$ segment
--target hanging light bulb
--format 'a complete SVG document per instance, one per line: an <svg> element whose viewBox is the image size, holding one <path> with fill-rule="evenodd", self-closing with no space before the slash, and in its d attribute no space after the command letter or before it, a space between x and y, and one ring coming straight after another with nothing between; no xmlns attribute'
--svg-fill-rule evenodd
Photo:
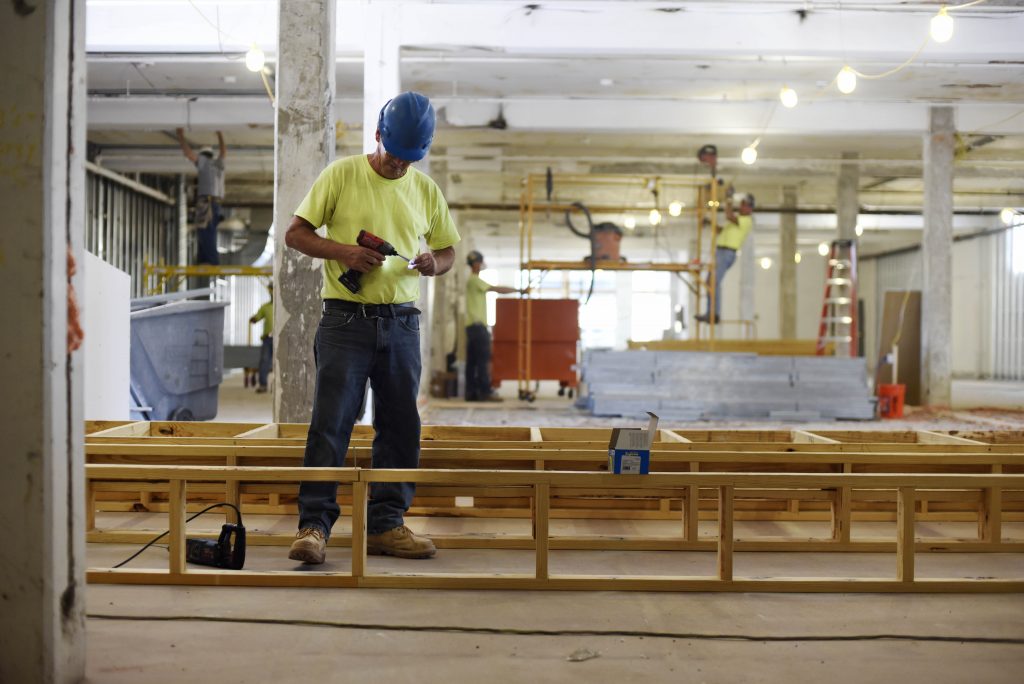
<svg viewBox="0 0 1024 684"><path fill-rule="evenodd" d="M794 255L794 262L798 264L801 263L802 257L801 253L797 251Z"/></svg>
<svg viewBox="0 0 1024 684"><path fill-rule="evenodd" d="M1010 225L1013 221L1016 214L1015 210L1011 208L1007 207L1002 209L999 214L1001 222L1005 225Z"/></svg>
<svg viewBox="0 0 1024 684"><path fill-rule="evenodd" d="M245 54L245 64L248 70L255 72L260 72L263 68L265 64L265 54L254 42L251 47Z"/></svg>
<svg viewBox="0 0 1024 684"><path fill-rule="evenodd" d="M822 241L818 246L818 251L819 255L823 256L823 257L828 255L830 249L828 243Z"/></svg>
<svg viewBox="0 0 1024 684"><path fill-rule="evenodd" d="M652 209L649 214L649 221L652 226L656 226L660 224L662 219L661 213L656 209Z"/></svg>
<svg viewBox="0 0 1024 684"><path fill-rule="evenodd" d="M949 16L945 6L942 6L937 14L930 20L930 35L932 39L939 43L944 43L950 40L954 31L954 23L953 18Z"/></svg>
<svg viewBox="0 0 1024 684"><path fill-rule="evenodd" d="M779 94L780 101L785 108L794 108L798 103L798 96L795 90L787 86L783 86Z"/></svg>
<svg viewBox="0 0 1024 684"><path fill-rule="evenodd" d="M855 233L857 237L863 236L864 230L863 226L859 225L859 224L855 226Z"/></svg>
<svg viewBox="0 0 1024 684"><path fill-rule="evenodd" d="M755 163L758 155L757 150L760 141L760 137L741 151L741 158L742 162L747 165L751 165Z"/></svg>
<svg viewBox="0 0 1024 684"><path fill-rule="evenodd" d="M623 220L623 223L626 229L633 230L636 226L636 219L631 215L626 215Z"/></svg>
<svg viewBox="0 0 1024 684"><path fill-rule="evenodd" d="M674 201L669 204L668 208L670 216L676 217L680 216L684 204L679 201Z"/></svg>
<svg viewBox="0 0 1024 684"><path fill-rule="evenodd" d="M771 269L772 263L772 259L769 257L762 257L760 260L760 265L762 269L767 270Z"/></svg>
<svg viewBox="0 0 1024 684"><path fill-rule="evenodd" d="M854 70L848 66L844 66L837 75L836 80L837 86L840 92L844 94L850 94L856 89L857 81L857 76Z"/></svg>

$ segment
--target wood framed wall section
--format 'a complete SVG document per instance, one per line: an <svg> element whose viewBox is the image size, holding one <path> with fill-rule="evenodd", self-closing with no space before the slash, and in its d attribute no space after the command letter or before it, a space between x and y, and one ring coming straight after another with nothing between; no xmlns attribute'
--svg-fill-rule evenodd
<svg viewBox="0 0 1024 684"><path fill-rule="evenodd" d="M704 591L901 592L1024 592L1024 578L1002 579L916 578L913 561L919 546L914 534L914 500L919 492L952 489L990 492L1024 488L1024 475L858 474L673 473L630 476L575 472L527 471L313 469L224 466L147 466L87 465L87 479L124 482L165 481L171 490L170 523L170 558L167 570L130 570L94 568L88 571L88 580L95 583L361 587ZM425 573L377 575L367 572L364 513L357 513L350 539L353 549L350 573L232 571L189 568L184 562L184 521L187 484L228 480L269 482L297 480L336 481L352 488L354 511L365 511L368 483L410 481L425 485L529 487L534 493L533 534L528 547L535 551L534 575L474 573L455 574ZM592 575L559 575L550 573L548 554L553 545L548 529L547 502L552 487L613 490L710 488L718 492L721 511L718 534L710 550L717 551L717 575L710 577L627 577ZM733 571L733 554L740 549L733 535L733 502L736 491L756 489L896 489L899 507L896 540L889 551L895 551L894 577L866 578L735 578ZM1006 550L1024 552L1024 548L1007 546ZM999 538L987 543L1000 545ZM999 528L989 523L990 532Z"/></svg>

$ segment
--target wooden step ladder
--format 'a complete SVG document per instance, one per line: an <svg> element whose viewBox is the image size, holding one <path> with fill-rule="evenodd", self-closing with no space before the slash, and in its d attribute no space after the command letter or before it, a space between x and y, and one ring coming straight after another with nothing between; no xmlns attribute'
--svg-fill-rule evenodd
<svg viewBox="0 0 1024 684"><path fill-rule="evenodd" d="M822 311L816 349L817 355L824 355L831 350L831 355L858 357L857 268L856 241L849 239L833 240L829 251Z"/></svg>

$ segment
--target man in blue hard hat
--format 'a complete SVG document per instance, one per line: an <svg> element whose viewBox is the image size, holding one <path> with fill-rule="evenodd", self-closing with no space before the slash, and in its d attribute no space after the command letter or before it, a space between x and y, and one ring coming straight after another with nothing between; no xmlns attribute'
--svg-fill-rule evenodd
<svg viewBox="0 0 1024 684"><path fill-rule="evenodd" d="M322 172L294 214L284 240L289 247L323 260L323 313L314 340L317 375L313 409L304 456L305 467L342 467L368 379L373 392L375 436L371 450L374 468L413 468L418 467L420 428L417 399L421 370L419 310L412 305L419 296L420 277L444 275L454 263L454 245L460 239L442 192L428 176L409 166L427 155L435 128L435 111L426 96L408 91L389 101L379 113L375 152L336 160ZM367 553L410 558L429 558L437 552L431 540L410 531L403 521L416 489L413 483L372 483L367 514ZM339 513L334 482L302 482L299 494L299 528L288 558L315 565L324 562L326 543ZM416 255L421 237L429 248L407 263L356 244L360 230L365 230L390 243L400 255ZM353 294L338 279L349 268L361 273L359 291ZM325 225L326 238L314 231Z"/></svg>

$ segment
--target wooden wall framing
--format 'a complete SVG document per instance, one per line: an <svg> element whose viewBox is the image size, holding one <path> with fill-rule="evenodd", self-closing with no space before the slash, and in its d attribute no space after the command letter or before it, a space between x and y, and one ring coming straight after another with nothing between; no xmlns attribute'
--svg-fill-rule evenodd
<svg viewBox="0 0 1024 684"><path fill-rule="evenodd" d="M140 543L151 537L148 531L95 530L95 509L128 510L136 506L169 513L173 549L167 571L91 569L88 578L94 582L238 585L736 591L1022 591L1022 580L919 579L914 574L914 555L923 552L1024 552L1024 542L1004 539L1003 523L1024 520L1024 431L951 433L930 431L659 430L652 458L652 475L618 476L597 472L605 460L609 429L424 426L420 471L368 470L372 430L358 425L353 434L348 469L314 471L300 468L306 424L107 422L86 424L90 542ZM350 573L220 571L187 567L182 556L185 514L205 501L226 498L251 513L295 511L291 498L299 480L338 479L347 511L362 509L368 483L390 477L419 483L415 514L530 518L533 534L501 537L434 536L438 548L493 548L534 550L536 571L531 575L376 575L366 572L364 535L333 535L330 543L355 549ZM718 569L715 577L622 577L557 575L550 572L550 552L567 549L704 551L717 553ZM897 555L892 578L792 578L754 579L733 577L733 553L750 551L873 552ZM572 537L550 535L552 518L677 519L679 537ZM736 538L732 530L735 520L829 520L829 534L821 538ZM915 520L977 520L977 538L914 538ZM850 529L857 520L897 521L896 538L851 538ZM287 545L291 536L250 534L250 545ZM698 520L716 520L721 534L710 537L699 535Z"/></svg>

